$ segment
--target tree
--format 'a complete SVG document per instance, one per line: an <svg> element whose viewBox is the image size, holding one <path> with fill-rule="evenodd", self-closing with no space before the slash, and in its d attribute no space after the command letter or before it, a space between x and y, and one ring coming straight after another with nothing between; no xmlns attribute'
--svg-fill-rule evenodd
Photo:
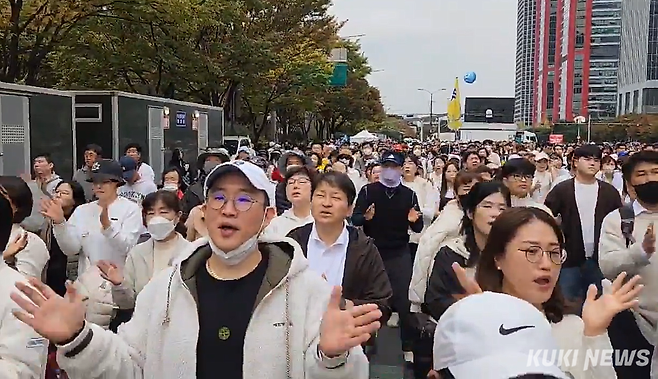
<svg viewBox="0 0 658 379"><path fill-rule="evenodd" d="M40 73L50 53L56 50L59 46L67 41L71 34L80 24L93 17L103 17L105 11L120 2L127 5L131 3L131 0L114 1L110 0L69 0L65 1L51 0L4 0L0 9L0 38L2 45L0 64L0 81L15 82L31 85L41 84Z"/></svg>
<svg viewBox="0 0 658 379"><path fill-rule="evenodd" d="M354 132L358 123L365 120L381 121L385 118L386 114L382 104L379 90L368 83L366 76L372 72L366 59L360 51L359 44L345 41L341 45L348 49L348 75L346 87L332 88L326 92L320 101L320 106L318 111L319 119L316 125L316 132L319 137L324 138L331 136L340 131Z"/></svg>

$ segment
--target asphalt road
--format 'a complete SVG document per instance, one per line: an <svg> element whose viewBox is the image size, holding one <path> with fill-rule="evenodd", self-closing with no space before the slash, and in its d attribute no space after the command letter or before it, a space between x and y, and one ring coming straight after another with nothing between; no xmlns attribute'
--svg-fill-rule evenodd
<svg viewBox="0 0 658 379"><path fill-rule="evenodd" d="M371 357L370 379L412 379L413 376L410 370L405 370L405 366L402 354L399 336L399 329L384 327L380 331L377 337L377 354Z"/></svg>

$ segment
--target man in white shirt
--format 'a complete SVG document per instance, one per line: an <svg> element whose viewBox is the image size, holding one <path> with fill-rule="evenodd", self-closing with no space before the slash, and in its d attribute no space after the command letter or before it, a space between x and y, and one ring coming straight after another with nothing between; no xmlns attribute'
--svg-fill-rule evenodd
<svg viewBox="0 0 658 379"><path fill-rule="evenodd" d="M149 194L157 191L157 187L152 180L141 180L141 177L138 171L138 164L132 157L125 156L120 159L119 163L122 168L122 179L126 183L118 188L118 194L134 202L140 206L145 197Z"/></svg>
<svg viewBox="0 0 658 379"><path fill-rule="evenodd" d="M101 260L107 260L123 267L128 253L135 245L143 228L142 216L139 206L130 200L118 196L117 188L124 184L121 166L115 160L102 160L93 165L90 181L94 184L94 194L99 200L79 206L67 221L60 204L48 199L43 204L42 214L54 224L54 235L63 253L68 256L80 254L78 272L80 276L92 265Z"/></svg>
<svg viewBox="0 0 658 379"><path fill-rule="evenodd" d="M133 158L137 164L137 170L140 176L139 181L148 181L155 182L155 174L151 166L141 160L143 147L137 143L129 143L124 150L126 156Z"/></svg>

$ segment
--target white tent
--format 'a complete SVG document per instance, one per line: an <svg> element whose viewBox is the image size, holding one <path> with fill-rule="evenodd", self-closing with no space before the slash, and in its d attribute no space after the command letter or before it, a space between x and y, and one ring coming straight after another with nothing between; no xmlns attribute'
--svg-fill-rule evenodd
<svg viewBox="0 0 658 379"><path fill-rule="evenodd" d="M358 143L370 142L378 140L378 137L371 133L366 130L363 130L353 136L350 137L350 142L357 143Z"/></svg>

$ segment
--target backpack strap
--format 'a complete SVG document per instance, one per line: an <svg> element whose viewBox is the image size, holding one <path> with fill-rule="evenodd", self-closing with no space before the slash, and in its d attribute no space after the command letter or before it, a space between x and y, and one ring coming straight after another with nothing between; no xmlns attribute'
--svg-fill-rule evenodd
<svg viewBox="0 0 658 379"><path fill-rule="evenodd" d="M635 212L633 208L632 203L628 203L623 206L619 209L621 220L621 231L626 241L626 245L627 249L632 243L633 245L636 241L633 236L635 216Z"/></svg>

